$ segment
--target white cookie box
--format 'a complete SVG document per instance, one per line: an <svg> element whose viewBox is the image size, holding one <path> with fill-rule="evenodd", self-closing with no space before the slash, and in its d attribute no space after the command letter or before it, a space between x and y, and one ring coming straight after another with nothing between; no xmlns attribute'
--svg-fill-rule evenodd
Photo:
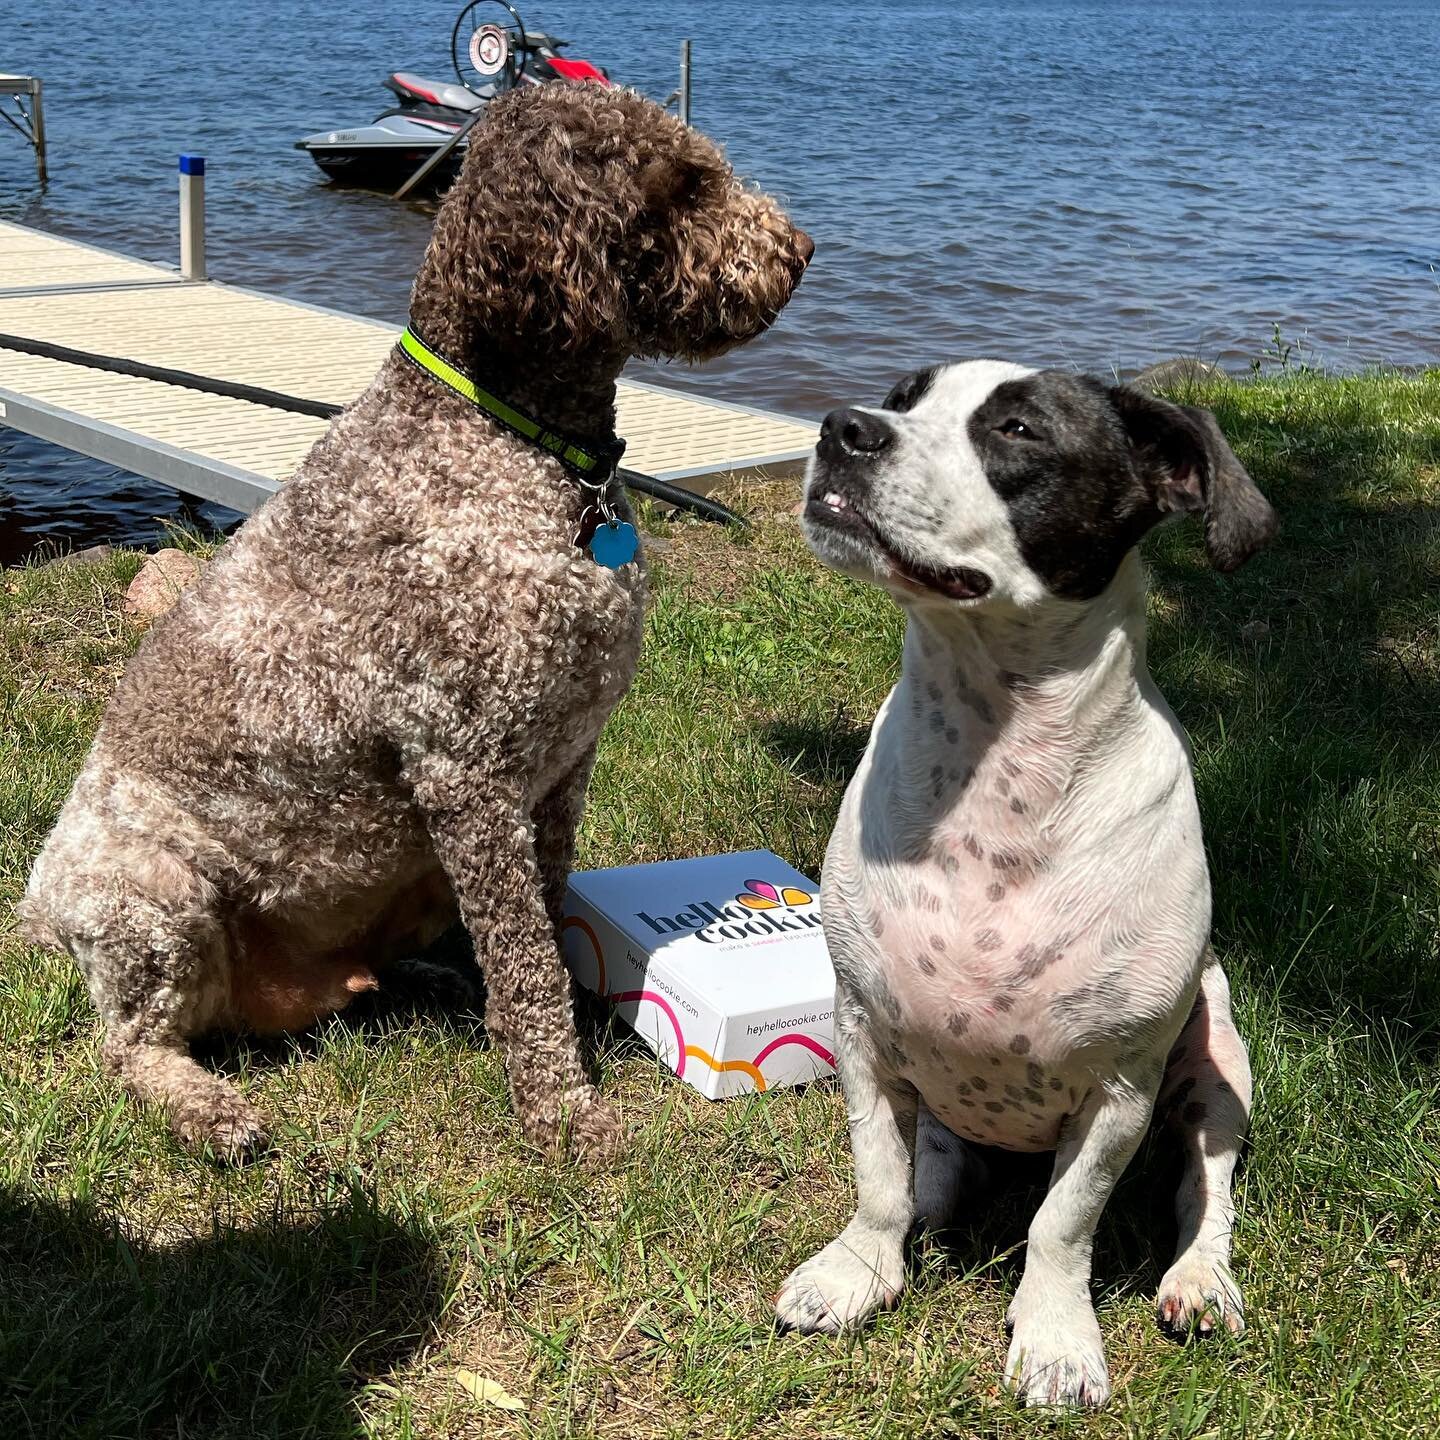
<svg viewBox="0 0 1440 1440"><path fill-rule="evenodd" d="M748 852L578 873L570 877L563 932L566 959L581 984L606 998L679 1077L711 1099L801 1083L833 1073L834 976L820 925L818 886L769 851Z"/></svg>

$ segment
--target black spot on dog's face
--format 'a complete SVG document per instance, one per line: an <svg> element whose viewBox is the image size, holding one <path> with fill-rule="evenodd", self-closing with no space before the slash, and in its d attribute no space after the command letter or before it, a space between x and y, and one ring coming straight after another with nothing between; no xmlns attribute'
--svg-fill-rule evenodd
<svg viewBox="0 0 1440 1440"><path fill-rule="evenodd" d="M1023 560L1052 593L1070 599L1092 599L1107 587L1127 552L1159 518L1137 473L1126 431L1103 385L1089 378L1054 372L1042 372L998 385L972 415L967 430L991 486L1006 505Z"/></svg>
<svg viewBox="0 0 1440 1440"><path fill-rule="evenodd" d="M1126 553L1169 512L1205 511L1207 550L1216 569L1233 570L1274 535L1275 515L1234 455L1210 412L1172 405L1125 386L1108 387L1089 377L1045 370L999 384L971 415L967 431L993 490L1005 502L1023 559L1054 595L1077 600L1093 599L1109 585Z"/></svg>

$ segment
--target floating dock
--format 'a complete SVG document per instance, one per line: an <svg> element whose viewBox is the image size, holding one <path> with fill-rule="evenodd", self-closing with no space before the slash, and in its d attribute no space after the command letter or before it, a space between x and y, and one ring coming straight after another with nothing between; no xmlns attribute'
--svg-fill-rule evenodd
<svg viewBox="0 0 1440 1440"><path fill-rule="evenodd" d="M398 336L398 327L213 281L187 281L176 271L10 223L0 222L0 332L336 404L348 403L369 384ZM329 423L241 401L0 349L0 423L196 496L248 512L276 491ZM626 380L619 383L617 431L627 440L626 467L704 493L723 475L794 463L812 450L817 428L810 422Z"/></svg>

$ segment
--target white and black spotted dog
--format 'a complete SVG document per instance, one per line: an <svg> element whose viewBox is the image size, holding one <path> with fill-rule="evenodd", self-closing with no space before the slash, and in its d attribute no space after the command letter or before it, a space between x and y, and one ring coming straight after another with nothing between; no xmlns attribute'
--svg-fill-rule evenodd
<svg viewBox="0 0 1440 1440"><path fill-rule="evenodd" d="M1203 511L1210 562L1231 571L1273 536L1276 518L1207 413L1079 376L982 361L926 370L899 384L881 409L843 409L827 417L808 480L804 525L812 547L831 566L887 588L908 613L901 679L881 709L828 848L822 887L825 928L837 975L837 1046L856 1166L858 1212L838 1238L788 1276L777 1302L781 1322L803 1330L840 1331L896 1298L904 1282L903 1244L916 1219L945 1224L984 1165L979 1147L1056 1152L1051 1187L1030 1228L1026 1268L1009 1310L1008 1382L1030 1404L1102 1404L1110 1389L1101 1336L1089 1293L1092 1239L1102 1208L1158 1108L1173 1119L1185 1144L1177 1256L1160 1284L1158 1316L1173 1333L1243 1328L1241 1296L1229 1269L1233 1168L1247 1125L1252 1086L1246 1052L1231 1020L1227 980L1209 948L1210 888L1185 735L1145 668L1145 583L1136 543L1171 512Z"/></svg>

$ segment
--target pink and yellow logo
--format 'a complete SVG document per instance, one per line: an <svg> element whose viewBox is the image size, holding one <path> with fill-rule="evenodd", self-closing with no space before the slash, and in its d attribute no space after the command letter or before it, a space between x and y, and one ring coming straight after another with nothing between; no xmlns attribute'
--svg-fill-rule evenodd
<svg viewBox="0 0 1440 1440"><path fill-rule="evenodd" d="M792 886L777 887L764 880L750 879L744 882L746 893L736 895L737 903L748 910L763 911L775 909L783 906L794 908L812 903L814 898L810 893Z"/></svg>

